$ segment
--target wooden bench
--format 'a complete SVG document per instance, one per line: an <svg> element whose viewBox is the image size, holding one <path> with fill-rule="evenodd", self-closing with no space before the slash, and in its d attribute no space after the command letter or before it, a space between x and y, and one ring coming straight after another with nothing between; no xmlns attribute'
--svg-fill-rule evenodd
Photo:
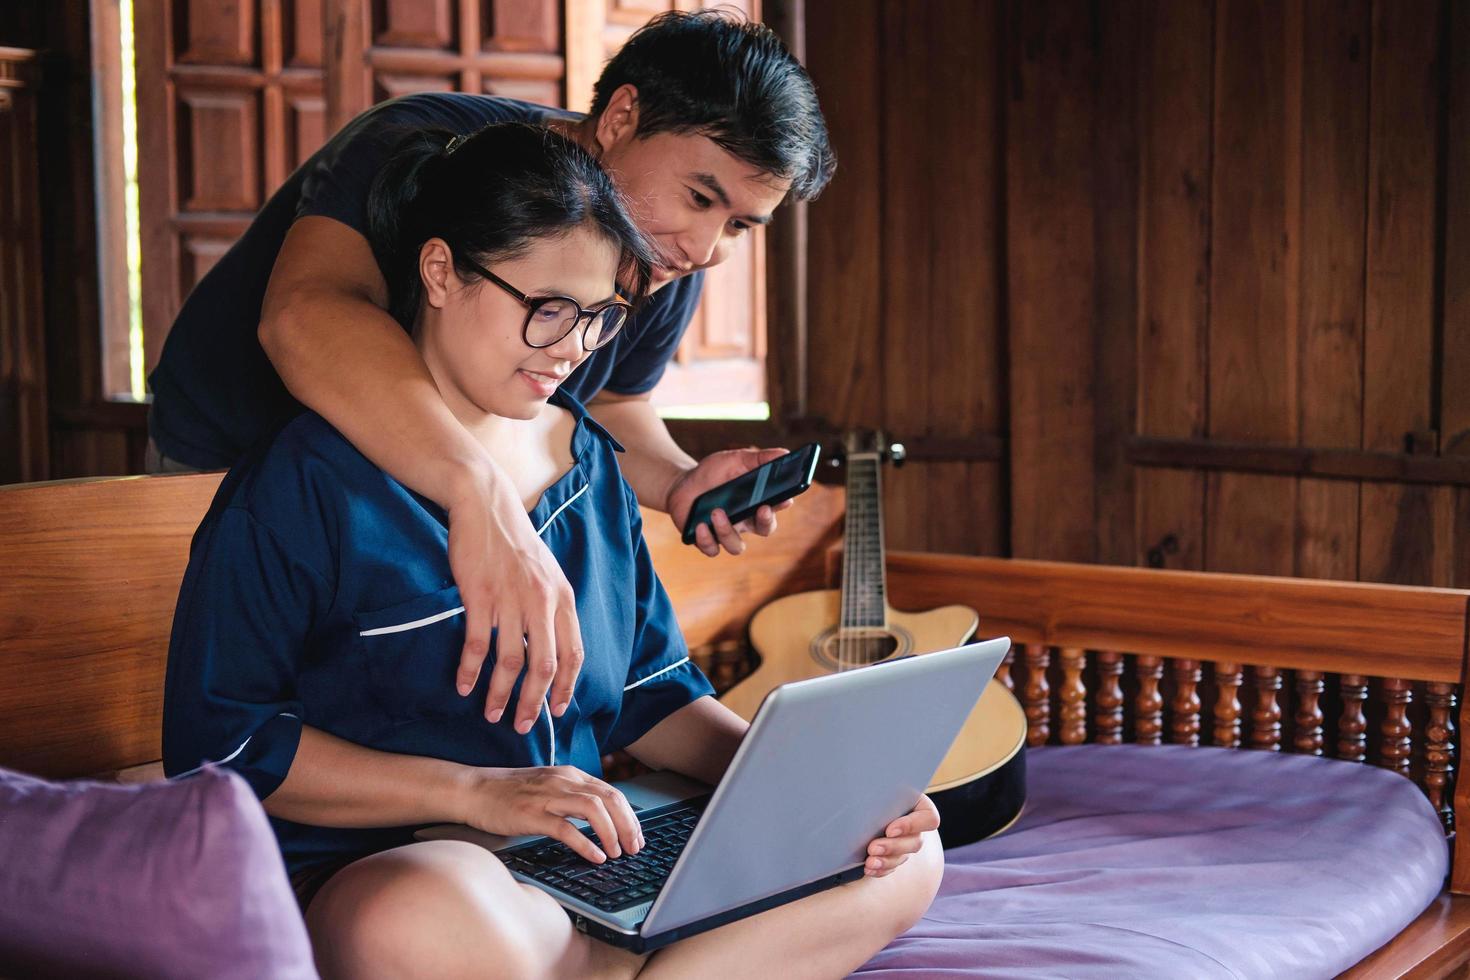
<svg viewBox="0 0 1470 980"><path fill-rule="evenodd" d="M981 610L983 635L1011 635L1018 645L1004 675L1027 709L1030 744L1134 741L1209 744L1320 754L1382 765L1418 782L1452 833L1470 806L1470 784L1458 787L1470 592L922 554L889 555L889 597L897 608L922 609L958 601ZM36 484L0 488L0 765L55 778L121 773L144 779L158 774L162 684L173 608L191 537L218 484L218 474ZM744 629L753 611L778 596L831 583L842 508L842 492L817 486L786 514L776 537L754 541L745 557L711 561L682 546L665 516L646 513L647 538L697 661L723 690L750 669ZM1452 886L1405 931L1346 975L1357 978L1464 976L1469 968L1470 888L1470 842L1455 838Z"/></svg>

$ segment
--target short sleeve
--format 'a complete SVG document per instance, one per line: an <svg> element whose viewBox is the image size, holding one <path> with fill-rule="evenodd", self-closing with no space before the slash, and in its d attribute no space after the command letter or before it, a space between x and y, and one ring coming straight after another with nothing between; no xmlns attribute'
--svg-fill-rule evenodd
<svg viewBox="0 0 1470 980"><path fill-rule="evenodd" d="M607 752L623 748L636 741L671 714L701 697L713 695L714 690L701 670L691 661L670 600L655 572L642 532L641 515L632 492L628 489L626 496L631 513L632 536L635 544L635 572L637 615L633 652L618 717L601 751Z"/></svg>
<svg viewBox="0 0 1470 980"><path fill-rule="evenodd" d="M647 307L637 315L648 319L638 324L639 331L637 340L619 360L605 387L615 394L629 395L647 393L657 385L678 348L697 308L702 292L704 273L698 272L673 283L655 295Z"/></svg>
<svg viewBox="0 0 1470 980"><path fill-rule="evenodd" d="M276 535L242 507L226 507L196 541L181 589L171 639L165 687L163 746L165 772L176 777L213 762L239 772L262 800L281 785L294 759L304 719L295 681L311 624L322 621L333 593L320 573L293 555Z"/></svg>
<svg viewBox="0 0 1470 980"><path fill-rule="evenodd" d="M364 236L368 236L367 201L373 180L391 156L396 144L409 130L415 119L411 113L400 109L400 105L391 104L371 111L371 117L358 120L349 131L334 141L330 149L314 158L304 178L295 217L324 216L347 225Z"/></svg>

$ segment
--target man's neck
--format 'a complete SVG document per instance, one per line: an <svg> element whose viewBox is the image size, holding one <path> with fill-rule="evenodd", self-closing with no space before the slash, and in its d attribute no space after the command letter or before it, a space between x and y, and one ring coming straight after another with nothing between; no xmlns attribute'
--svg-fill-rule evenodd
<svg viewBox="0 0 1470 980"><path fill-rule="evenodd" d="M588 116L580 120L560 118L552 118L547 121L547 127L579 144L595 158L601 158L601 149L596 138L596 120Z"/></svg>

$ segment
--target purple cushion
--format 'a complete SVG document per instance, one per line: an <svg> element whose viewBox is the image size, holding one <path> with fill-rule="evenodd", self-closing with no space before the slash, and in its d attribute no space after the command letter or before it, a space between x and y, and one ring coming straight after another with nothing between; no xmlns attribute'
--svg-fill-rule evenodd
<svg viewBox="0 0 1470 980"><path fill-rule="evenodd" d="M315 978L309 941L265 813L244 780L228 770L210 769L186 780L127 785L92 782L53 783L0 768L0 975L30 975L246 978Z"/></svg>
<svg viewBox="0 0 1470 980"><path fill-rule="evenodd" d="M949 851L941 892L924 918L857 972L888 977L1107 978L1130 976L1290 978L1333 977L1391 939L1437 897L1449 869L1448 851L1439 820L1418 787L1401 776L1373 767L1311 757L1207 748L1088 745L1039 749L1028 754L1029 804L1014 828L999 838Z"/></svg>

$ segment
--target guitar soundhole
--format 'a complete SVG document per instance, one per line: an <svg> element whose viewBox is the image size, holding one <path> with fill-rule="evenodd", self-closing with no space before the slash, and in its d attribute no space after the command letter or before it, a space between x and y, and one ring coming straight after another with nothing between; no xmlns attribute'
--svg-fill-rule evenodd
<svg viewBox="0 0 1470 980"><path fill-rule="evenodd" d="M820 636L812 646L812 652L817 660L829 669L840 670L863 666L885 660L905 649L908 645L902 637L888 631L870 630L841 632L834 630L829 630Z"/></svg>

